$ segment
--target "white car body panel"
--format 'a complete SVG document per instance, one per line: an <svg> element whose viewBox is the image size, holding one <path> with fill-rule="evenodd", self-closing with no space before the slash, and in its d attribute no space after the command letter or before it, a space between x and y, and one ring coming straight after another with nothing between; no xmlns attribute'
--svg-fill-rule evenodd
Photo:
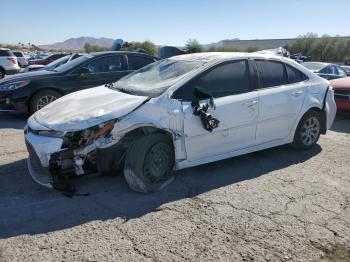
<svg viewBox="0 0 350 262"><path fill-rule="evenodd" d="M256 135L258 144L269 142L278 139L283 139L288 136L293 125L301 110L306 94L304 94L308 91L305 87L305 83L297 83L299 84L294 84L270 88L257 91L259 99L259 118L257 126L257 133Z"/></svg>
<svg viewBox="0 0 350 262"><path fill-rule="evenodd" d="M329 82L319 77L290 59L267 55L234 53L230 54L213 53L178 56L172 59L208 59L208 64L201 68L190 73L172 86L168 90L158 97L150 99L146 97L130 95L111 90L103 86L74 93L57 100L42 109L29 119L28 125L36 130L42 126L46 129L50 129L58 131L76 131L85 129L113 119L118 119L111 133L114 139L113 143L96 142L94 148L107 147L111 144L115 144L131 131L140 127L153 127L169 132L173 138L176 162L174 169L180 169L206 163L289 143L293 141L295 131L302 116L311 108L326 109L327 129L331 128L336 112L333 89L328 90ZM211 109L207 112L220 120L220 125L210 133L204 129L198 116L193 115L193 111L190 102L182 102L171 98L172 93L187 81L201 72L216 64L228 60L244 58L271 58L292 65L308 76L309 80L300 83L254 91L238 95L215 98L216 109ZM42 138L26 134L26 139L32 144L44 167L50 156L55 150L59 151L60 139L50 137Z"/></svg>
<svg viewBox="0 0 350 262"><path fill-rule="evenodd" d="M219 127L210 132L209 132L203 128L199 117L193 114L193 109L190 102L184 102L183 104L185 141L187 152L187 156L190 161L214 155L226 153L231 151L249 146L255 143L255 138L258 115L258 98L255 92L246 93L238 95L223 97L215 99L216 108L208 110L208 113L210 113L220 120Z"/></svg>
<svg viewBox="0 0 350 262"><path fill-rule="evenodd" d="M107 121L113 119L118 118L128 113L140 105L147 100L147 97L136 96L130 95L112 90L103 86L87 89L82 91L69 94L51 103L33 115L37 122L50 129L61 131L72 131L81 130Z"/></svg>

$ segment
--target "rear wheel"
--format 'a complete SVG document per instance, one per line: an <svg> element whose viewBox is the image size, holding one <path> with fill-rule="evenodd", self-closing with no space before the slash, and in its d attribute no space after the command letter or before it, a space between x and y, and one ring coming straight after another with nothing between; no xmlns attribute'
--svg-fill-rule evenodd
<svg viewBox="0 0 350 262"><path fill-rule="evenodd" d="M314 146L317 142L320 136L321 126L320 116L318 112L314 110L310 110L303 116L298 125L297 129L295 133L294 138L292 145L294 148L301 149L308 149Z"/></svg>
<svg viewBox="0 0 350 262"><path fill-rule="evenodd" d="M173 169L175 156L172 141L170 137L161 133L154 133L149 135L145 135L137 139L128 150L125 161L124 168L124 175L131 189L141 192L152 192L157 191L163 188L173 180L174 176L172 171Z"/></svg>
<svg viewBox="0 0 350 262"><path fill-rule="evenodd" d="M30 102L30 111L32 114L37 111L41 109L50 103L61 97L61 94L55 91L51 90L44 90L39 92L33 96Z"/></svg>

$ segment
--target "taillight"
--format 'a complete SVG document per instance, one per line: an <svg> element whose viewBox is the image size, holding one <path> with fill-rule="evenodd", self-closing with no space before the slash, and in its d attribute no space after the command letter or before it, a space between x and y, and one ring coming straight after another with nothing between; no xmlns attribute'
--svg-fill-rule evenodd
<svg viewBox="0 0 350 262"><path fill-rule="evenodd" d="M13 64L17 64L16 58L14 57L6 57L7 59L8 60L12 62Z"/></svg>

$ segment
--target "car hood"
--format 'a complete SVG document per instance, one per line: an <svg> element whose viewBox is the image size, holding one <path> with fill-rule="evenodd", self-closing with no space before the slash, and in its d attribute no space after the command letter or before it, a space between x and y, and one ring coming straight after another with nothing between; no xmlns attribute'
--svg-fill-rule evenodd
<svg viewBox="0 0 350 262"><path fill-rule="evenodd" d="M53 130L62 131L69 131L67 132L82 130L102 123L114 119L124 116L148 100L148 97L131 95L119 92L103 86L100 86L69 94L59 99L48 105L33 115L34 119L41 125Z"/></svg>
<svg viewBox="0 0 350 262"><path fill-rule="evenodd" d="M60 73L52 71L48 71L42 70L44 71L38 71L28 72L20 74L13 75L5 78L4 80L0 80L0 85L2 84L6 84L14 82L23 81L41 79L39 78L44 78L53 77L59 74Z"/></svg>

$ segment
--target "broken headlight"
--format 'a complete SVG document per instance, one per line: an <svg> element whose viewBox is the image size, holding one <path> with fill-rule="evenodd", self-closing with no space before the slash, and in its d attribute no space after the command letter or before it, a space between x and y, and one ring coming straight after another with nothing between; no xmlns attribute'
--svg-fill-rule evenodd
<svg viewBox="0 0 350 262"><path fill-rule="evenodd" d="M110 133L113 128L116 121L117 120L112 120L83 130L74 132L67 132L64 137L64 145L67 147L75 147L84 146L90 143L103 136L103 137L107 137Z"/></svg>

